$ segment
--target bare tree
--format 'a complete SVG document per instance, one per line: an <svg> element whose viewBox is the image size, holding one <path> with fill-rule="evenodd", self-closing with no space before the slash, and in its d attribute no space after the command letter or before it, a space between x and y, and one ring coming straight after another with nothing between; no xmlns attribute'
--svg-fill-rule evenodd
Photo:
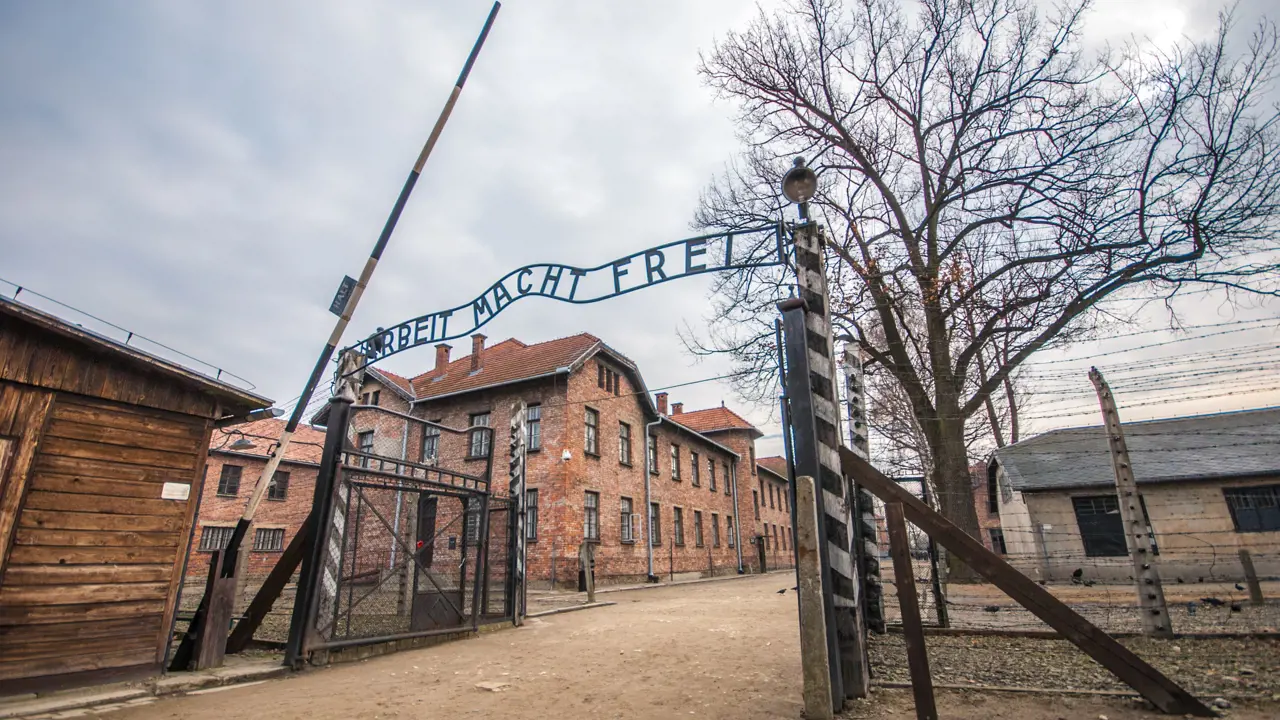
<svg viewBox="0 0 1280 720"><path fill-rule="evenodd" d="M1261 105L1277 67L1277 29L1263 23L1235 51L1229 16L1213 38L1158 51L1135 41L1114 52L1089 53L1079 34L1089 4L1073 0L1046 10L1032 0L924 0L911 7L899 0L801 0L776 14L762 12L744 31L730 33L704 57L700 71L713 89L736 104L744 151L705 192L695 223L706 228L748 227L781 216L777 186L793 155L804 155L820 173L821 188L812 208L825 229L833 320L898 386L922 433L944 513L975 536L979 530L969 490L966 430L994 396L1012 396L1011 376L1033 352L1090 334L1125 306L1099 303L1139 283L1171 296L1190 284L1208 283L1276 295L1277 265L1256 255L1275 246L1280 164L1276 109ZM773 394L772 304L790 290L787 274L776 268L725 275L715 284L712 336L693 345L696 352L730 352L743 368L761 371L738 380L737 389L751 399Z"/></svg>

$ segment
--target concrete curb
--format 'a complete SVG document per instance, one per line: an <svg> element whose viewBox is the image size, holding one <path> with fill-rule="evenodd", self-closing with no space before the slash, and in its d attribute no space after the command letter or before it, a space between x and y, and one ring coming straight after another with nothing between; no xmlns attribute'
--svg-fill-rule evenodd
<svg viewBox="0 0 1280 720"><path fill-rule="evenodd" d="M786 574L794 576L795 568L786 568L767 572L763 574L757 573L748 573L740 575L730 575L684 581L646 584L642 585L612 588L604 587L597 587L596 592L598 594L679 587L698 584L740 580Z"/></svg>
<svg viewBox="0 0 1280 720"><path fill-rule="evenodd" d="M560 608L556 608L525 615L526 619L536 618L601 607L616 605L618 603L612 602L597 602L588 604L571 606Z"/></svg>
<svg viewBox="0 0 1280 720"><path fill-rule="evenodd" d="M238 665L199 673L184 673L153 678L136 685L90 688L28 699L0 703L0 720L16 718L72 717L88 713L92 710L102 710L149 703L160 697L204 692L211 688L228 688L238 685L253 684L289 674L289 669L277 664Z"/></svg>

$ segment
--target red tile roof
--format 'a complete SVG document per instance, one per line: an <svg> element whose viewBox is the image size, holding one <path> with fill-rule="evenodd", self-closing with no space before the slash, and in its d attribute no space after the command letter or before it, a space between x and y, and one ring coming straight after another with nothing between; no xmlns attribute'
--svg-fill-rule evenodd
<svg viewBox="0 0 1280 720"><path fill-rule="evenodd" d="M780 456L771 456L756 459L758 466L783 478L788 478L788 469L786 459Z"/></svg>
<svg viewBox="0 0 1280 720"><path fill-rule="evenodd" d="M413 397L413 389L412 382L407 378L395 374L379 368L370 368L376 375L380 375L384 379L391 384L395 386L409 397Z"/></svg>
<svg viewBox="0 0 1280 720"><path fill-rule="evenodd" d="M727 430L750 430L756 438L764 434L742 417L725 407L721 406L702 410L688 411L669 416L674 421L697 432L702 434Z"/></svg>
<svg viewBox="0 0 1280 720"><path fill-rule="evenodd" d="M582 333L576 335L535 344L527 345L515 339L509 339L484 349L482 353L482 367L476 373L471 373L471 358L469 354L449 363L442 374L436 375L434 370L414 377L411 381L412 390L417 399L422 400L531 378L552 373L561 368L568 367L581 358L601 341L593 335Z"/></svg>
<svg viewBox="0 0 1280 720"><path fill-rule="evenodd" d="M211 436L210 451L220 450L245 455L259 456L265 461L273 445L279 438L286 424L283 419L270 418L223 428L215 428ZM299 425L285 454L285 461L312 463L319 464L326 433L307 425ZM254 443L254 447L243 449L231 449L231 444L241 439L246 439Z"/></svg>

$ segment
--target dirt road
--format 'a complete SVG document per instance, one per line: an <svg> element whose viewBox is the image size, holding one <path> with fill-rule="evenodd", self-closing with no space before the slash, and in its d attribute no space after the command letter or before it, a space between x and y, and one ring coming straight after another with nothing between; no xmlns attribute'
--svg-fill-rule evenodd
<svg viewBox="0 0 1280 720"><path fill-rule="evenodd" d="M779 574L686 586L600 595L618 605L530 620L524 628L491 633L470 640L323 669L282 680L210 694L169 699L107 715L112 720L295 718L440 718L469 717L540 718L552 717L649 718L795 718L800 716L800 674L795 592L776 593L795 584L789 575ZM500 690L481 689L482 682Z"/></svg>
<svg viewBox="0 0 1280 720"><path fill-rule="evenodd" d="M801 684L795 592L776 593L794 583L787 573L760 577L600 595L618 605L530 620L526 627L489 633L470 640L312 671L280 680L167 699L102 715L109 720L230 720L256 718L340 719L497 717L508 718L801 718ZM942 718L1049 720L1107 717L1116 720L1159 717L1122 698L1071 698L974 692L939 694ZM871 699L853 703L847 718L914 717L909 692L878 690ZM1240 720L1273 717L1274 708L1236 707L1232 715Z"/></svg>

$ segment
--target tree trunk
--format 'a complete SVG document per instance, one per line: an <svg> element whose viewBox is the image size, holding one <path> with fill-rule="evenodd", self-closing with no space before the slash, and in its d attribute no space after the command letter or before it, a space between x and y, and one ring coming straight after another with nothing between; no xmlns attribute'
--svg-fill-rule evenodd
<svg viewBox="0 0 1280 720"><path fill-rule="evenodd" d="M980 527L974 504L972 485L968 465L968 458L964 441L964 424L962 420L942 419L938 421L938 431L931 441L934 461L933 484L936 489L938 507L947 518L973 537L981 541ZM948 553L949 581L971 581L976 579L976 574L953 555ZM947 414L938 412L944 419ZM949 413L954 418L958 413Z"/></svg>

